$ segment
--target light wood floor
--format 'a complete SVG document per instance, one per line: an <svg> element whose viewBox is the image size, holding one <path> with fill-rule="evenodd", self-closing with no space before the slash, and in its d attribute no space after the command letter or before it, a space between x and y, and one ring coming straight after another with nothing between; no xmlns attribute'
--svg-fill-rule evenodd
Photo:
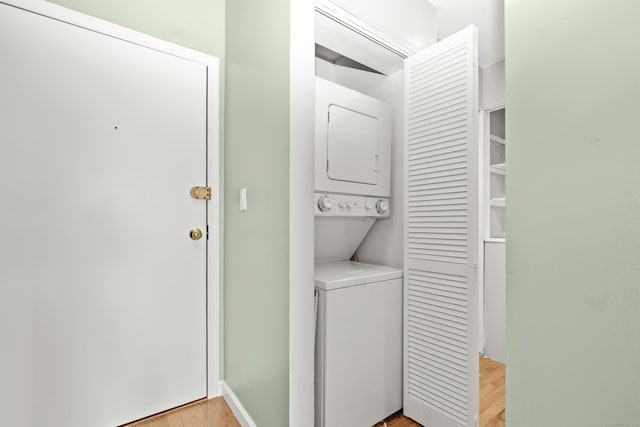
<svg viewBox="0 0 640 427"><path fill-rule="evenodd" d="M480 379L479 388L479 427L505 427L505 365L487 358L480 357L479 364ZM374 427L384 427L385 423L387 427L421 427L421 425L406 417L398 413L375 425Z"/></svg>
<svg viewBox="0 0 640 427"><path fill-rule="evenodd" d="M505 365L490 359L481 357L480 360L480 378L479 401L479 427L505 427Z"/></svg>
<svg viewBox="0 0 640 427"><path fill-rule="evenodd" d="M237 427L241 427L222 397L209 400L202 400L153 417L130 424L122 427ZM479 369L480 373L479 404L479 427L505 427L505 366L493 360L481 357ZM386 422L386 427L421 427L421 425L398 413L375 425L374 427L384 427Z"/></svg>
<svg viewBox="0 0 640 427"><path fill-rule="evenodd" d="M122 427L241 427L228 406L222 397L219 397L208 400L205 399L137 422Z"/></svg>

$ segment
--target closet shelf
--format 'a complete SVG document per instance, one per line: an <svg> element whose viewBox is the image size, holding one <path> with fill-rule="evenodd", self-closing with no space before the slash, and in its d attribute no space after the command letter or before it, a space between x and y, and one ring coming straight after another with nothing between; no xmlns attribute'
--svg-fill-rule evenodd
<svg viewBox="0 0 640 427"><path fill-rule="evenodd" d="M490 138L492 141L497 142L501 144L506 144L506 140L505 139L495 135L491 134L490 137Z"/></svg>
<svg viewBox="0 0 640 427"><path fill-rule="evenodd" d="M506 207L506 200L503 196L502 198L492 198L490 201L490 205L494 207Z"/></svg>
<svg viewBox="0 0 640 427"><path fill-rule="evenodd" d="M490 172L495 174L504 175L506 174L506 163L501 163L497 164L494 164L490 166Z"/></svg>

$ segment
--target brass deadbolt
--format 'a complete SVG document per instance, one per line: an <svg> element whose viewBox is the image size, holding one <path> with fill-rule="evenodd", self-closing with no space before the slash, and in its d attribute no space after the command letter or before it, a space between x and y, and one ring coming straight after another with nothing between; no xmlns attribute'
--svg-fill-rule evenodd
<svg viewBox="0 0 640 427"><path fill-rule="evenodd" d="M191 196L195 199L202 200L211 200L211 195L212 191L210 187L199 187L195 186L197 187L193 187L190 191Z"/></svg>
<svg viewBox="0 0 640 427"><path fill-rule="evenodd" d="M189 234L191 239L194 240L199 240L201 237L202 239L203 234L201 230L197 228L193 229L192 229Z"/></svg>

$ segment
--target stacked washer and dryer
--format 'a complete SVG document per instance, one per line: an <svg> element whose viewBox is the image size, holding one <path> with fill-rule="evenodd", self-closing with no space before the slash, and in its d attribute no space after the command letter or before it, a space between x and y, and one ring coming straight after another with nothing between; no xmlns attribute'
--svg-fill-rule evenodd
<svg viewBox="0 0 640 427"><path fill-rule="evenodd" d="M388 105L378 100L323 79L316 78L315 197L315 281L318 306L316 328L316 427L368 427L402 408L402 269L349 261L375 222L390 217L390 113Z"/></svg>

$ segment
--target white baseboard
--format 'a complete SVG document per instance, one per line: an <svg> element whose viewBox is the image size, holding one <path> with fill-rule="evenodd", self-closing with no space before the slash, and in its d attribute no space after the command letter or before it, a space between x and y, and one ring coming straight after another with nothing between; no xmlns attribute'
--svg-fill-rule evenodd
<svg viewBox="0 0 640 427"><path fill-rule="evenodd" d="M229 386L225 381L221 381L220 384L223 397L235 416L238 421L242 427L258 427L251 418L247 411L246 411L237 397Z"/></svg>

